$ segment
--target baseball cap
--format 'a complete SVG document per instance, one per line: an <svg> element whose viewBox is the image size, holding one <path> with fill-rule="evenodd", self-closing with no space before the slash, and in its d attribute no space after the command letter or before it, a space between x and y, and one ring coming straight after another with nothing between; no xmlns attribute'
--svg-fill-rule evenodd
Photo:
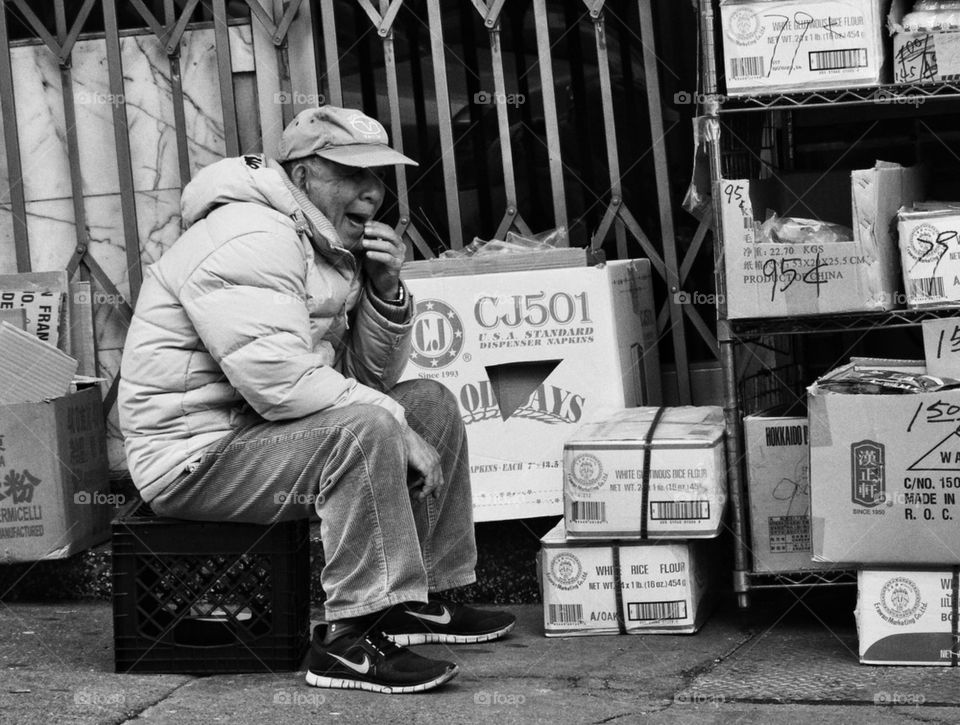
<svg viewBox="0 0 960 725"><path fill-rule="evenodd" d="M399 164L418 165L417 163L389 146L387 132L379 122L357 110L326 105L318 108L307 109L299 113L283 132L278 148L277 161L285 161L315 155L344 165L364 168Z"/></svg>

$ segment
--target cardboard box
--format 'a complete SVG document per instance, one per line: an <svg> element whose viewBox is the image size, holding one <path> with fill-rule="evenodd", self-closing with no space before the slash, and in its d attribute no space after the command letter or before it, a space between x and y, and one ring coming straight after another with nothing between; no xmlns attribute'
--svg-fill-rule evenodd
<svg viewBox="0 0 960 725"><path fill-rule="evenodd" d="M104 425L99 388L92 387L45 402L0 405L0 563L65 558L108 538L113 499L109 492Z"/></svg>
<svg viewBox="0 0 960 725"><path fill-rule="evenodd" d="M30 305L39 300L61 299L61 303L53 310L35 309L36 314L26 315L36 323L23 328L52 343L78 361L80 374L94 377L97 372L97 366L93 325L93 295L90 281L70 282L66 271L51 271L14 274L0 274L0 315L11 310L26 313L25 309L12 306L26 295ZM49 325L49 330L42 329L41 325ZM48 293L40 297L36 293ZM50 320L45 319L49 313Z"/></svg>
<svg viewBox="0 0 960 725"><path fill-rule="evenodd" d="M579 247L558 247L533 251L514 251L502 253L484 253L458 257L442 257L406 262L403 267L403 277L405 281L421 278L443 276L470 276L481 274L502 273L515 271L524 272L535 270L588 266L603 263L605 259L602 251Z"/></svg>
<svg viewBox="0 0 960 725"><path fill-rule="evenodd" d="M880 162L874 168L849 172L788 174L769 180L720 180L720 201L723 230L727 315L729 319L798 316L834 313L888 310L903 306L897 244L890 231L899 207L922 197L922 177L919 169ZM761 225L769 209L780 215L823 220L853 227L852 241L795 245L773 242L759 242Z"/></svg>
<svg viewBox="0 0 960 725"><path fill-rule="evenodd" d="M56 347L60 342L60 328L63 294L55 291L15 290L4 289L0 291L0 309L12 310L21 309L25 311L25 330L40 339Z"/></svg>
<svg viewBox="0 0 960 725"><path fill-rule="evenodd" d="M929 205L918 205L917 209L903 208L898 214L898 228L900 253L907 304L911 308L935 307L960 305L960 251L957 246L960 233L960 206L933 208Z"/></svg>
<svg viewBox="0 0 960 725"><path fill-rule="evenodd" d="M655 312L649 260L625 260L599 266L414 279L407 282L415 303L413 350L402 379L431 378L449 387L459 402L468 433L475 519L481 521L559 514L562 510L562 443L579 424L596 416L598 411L661 400Z"/></svg>
<svg viewBox="0 0 960 725"><path fill-rule="evenodd" d="M754 573L780 573L832 568L828 564L813 561L810 513L809 434L807 417L785 417L755 415L743 417L743 425L746 453L746 474L749 505L750 543Z"/></svg>
<svg viewBox="0 0 960 725"><path fill-rule="evenodd" d="M48 343L6 322L0 321L0 404L31 402L62 396L68 392L73 376L77 369L78 362Z"/></svg>
<svg viewBox="0 0 960 725"><path fill-rule="evenodd" d="M813 554L816 561L878 565L922 565L956 561L960 545L960 433L960 389L914 394L844 394L826 391L815 383L808 390L811 456L811 510L813 530ZM921 361L915 369L919 372L925 370Z"/></svg>
<svg viewBox="0 0 960 725"><path fill-rule="evenodd" d="M858 600L855 614L859 638L860 663L878 665L928 665L957 666L960 647L956 634L958 587L960 580L957 567L943 567L929 570L861 570L858 574Z"/></svg>
<svg viewBox="0 0 960 725"><path fill-rule="evenodd" d="M0 322L5 322L21 330L24 330L26 326L26 317L25 310L21 309L0 309Z"/></svg>
<svg viewBox="0 0 960 725"><path fill-rule="evenodd" d="M769 1L721 0L720 9L727 94L731 96L877 85L881 80L884 60L883 51L881 3L876 0L813 0Z"/></svg>
<svg viewBox="0 0 960 725"><path fill-rule="evenodd" d="M717 407L681 407L625 409L580 427L564 444L564 513L568 538L711 538L719 533L726 500L726 476L723 410Z"/></svg>
<svg viewBox="0 0 960 725"><path fill-rule="evenodd" d="M628 634L693 633L699 629L709 613L709 586L710 568L705 542L645 543L611 541L591 544L572 541L564 536L564 526L561 522L542 538L538 567L543 599L545 635L549 637L624 633Z"/></svg>
<svg viewBox="0 0 960 725"><path fill-rule="evenodd" d="M960 321L955 318L940 318L922 321L921 325L924 345L924 354L927 373L934 376L951 378L960 380Z"/></svg>
<svg viewBox="0 0 960 725"><path fill-rule="evenodd" d="M888 19L888 25L893 36L893 75L895 83L923 83L955 81L960 74L960 29L931 29L905 28L902 22L908 8L902 0L893 0Z"/></svg>

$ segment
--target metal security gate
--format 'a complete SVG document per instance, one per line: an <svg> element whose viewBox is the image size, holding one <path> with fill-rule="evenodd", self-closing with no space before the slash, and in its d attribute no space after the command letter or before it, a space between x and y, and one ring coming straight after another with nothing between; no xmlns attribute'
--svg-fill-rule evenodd
<svg viewBox="0 0 960 725"><path fill-rule="evenodd" d="M671 340L678 373L679 400L690 402L686 330L688 322L715 356L718 345L712 328L680 294L707 235L703 224L681 260L678 256L668 176L664 121L650 0L459 0L318 0L319 85L327 102L361 108L382 120L405 153L421 162L419 169L398 168L395 189L397 224L419 256L429 257L468 244L473 237L502 239L509 230L524 234L565 226L570 244L604 250L609 258L648 257L663 283L663 302L658 321L663 341Z"/></svg>
<svg viewBox="0 0 960 725"><path fill-rule="evenodd" d="M179 194L196 170L225 155L275 150L281 130L298 110L327 102L361 108L385 122L395 142L422 164L415 169L398 168L385 214L409 240L412 255L427 257L464 246L474 237L501 238L511 230L525 235L565 226L569 244L604 250L609 258L648 257L661 280L659 325L664 340L671 338L681 401L690 401L686 324L716 350L712 329L678 295L706 234L701 228L681 261L675 243L673 210L668 192L664 128L651 3L644 0L458 0L127 0L0 0L0 273L63 269L93 282L98 372L111 381L105 400L112 468L124 468L114 405L120 355L145 265L155 260L179 236Z"/></svg>
<svg viewBox="0 0 960 725"><path fill-rule="evenodd" d="M270 148L295 110L288 99L295 82L308 89L316 85L309 3L301 2L202 0L85 0L81 2L0 0L0 118L4 135L0 158L0 195L0 273L59 270L93 281L97 372L110 381L104 401L111 469L125 470L115 407L120 354L142 279L142 266L155 260L179 235L179 195L196 170L224 156Z"/></svg>

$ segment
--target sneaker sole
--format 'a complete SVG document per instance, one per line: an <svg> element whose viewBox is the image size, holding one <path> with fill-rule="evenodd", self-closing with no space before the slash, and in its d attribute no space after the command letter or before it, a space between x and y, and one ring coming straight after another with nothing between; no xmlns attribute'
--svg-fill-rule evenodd
<svg viewBox="0 0 960 725"><path fill-rule="evenodd" d="M426 691L438 687L456 676L459 671L459 667L455 666L438 677L426 682L413 685L387 685L361 680L323 676L307 671L305 678L308 685L315 687L329 689L355 689L386 694L408 694Z"/></svg>
<svg viewBox="0 0 960 725"><path fill-rule="evenodd" d="M438 633L411 633L399 634L385 633L387 637L399 646L411 646L425 644L476 644L495 640L501 638L513 629L515 622L505 627L488 633L473 635L458 635Z"/></svg>

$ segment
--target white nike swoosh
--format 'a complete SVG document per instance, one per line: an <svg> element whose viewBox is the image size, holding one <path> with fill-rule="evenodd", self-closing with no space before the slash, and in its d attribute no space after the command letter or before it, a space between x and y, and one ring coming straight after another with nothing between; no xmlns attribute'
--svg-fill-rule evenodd
<svg viewBox="0 0 960 725"><path fill-rule="evenodd" d="M443 615L434 615L409 611L408 614L429 622L441 625L448 625L451 621L451 616L450 612L446 607L442 607L443 611Z"/></svg>
<svg viewBox="0 0 960 725"><path fill-rule="evenodd" d="M364 655L362 663L357 663L343 657L330 653L330 656L336 659L346 666L360 674L367 674L372 666L368 656Z"/></svg>

